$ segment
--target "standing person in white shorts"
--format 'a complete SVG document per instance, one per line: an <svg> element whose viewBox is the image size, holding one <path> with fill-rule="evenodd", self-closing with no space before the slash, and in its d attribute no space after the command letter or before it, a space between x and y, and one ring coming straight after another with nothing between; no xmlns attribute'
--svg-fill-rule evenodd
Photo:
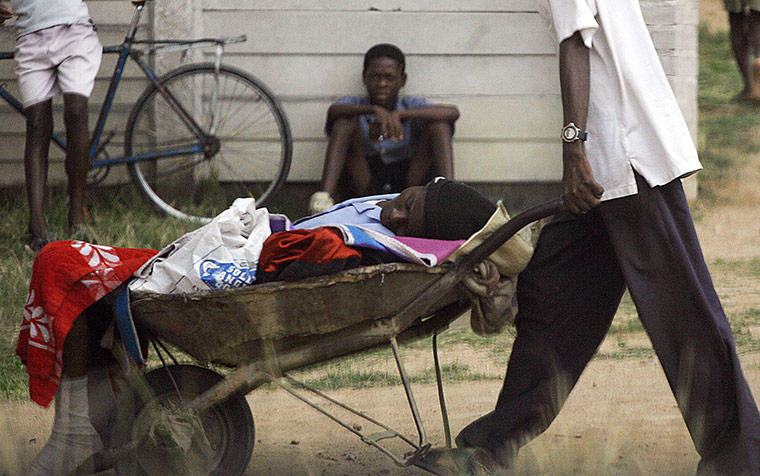
<svg viewBox="0 0 760 476"><path fill-rule="evenodd" d="M88 101L101 60L102 47L96 34L86 5L80 0L11 0L11 9L0 5L0 26L15 13L17 40L14 54L20 90L27 121L24 160L27 197L30 211L26 248L34 252L55 239L48 231L44 215L44 205L47 175L49 146L53 129L52 98L63 93L67 148L65 161L69 203L68 220L69 232L73 238L91 241L90 232L85 223L84 199L89 161ZM50 437L25 473L32 476L65 476L74 472L102 448L102 442L89 417L88 382L86 365L64 365L63 374L55 399L55 417ZM63 346L71 345L71 339L67 339Z"/></svg>
<svg viewBox="0 0 760 476"><path fill-rule="evenodd" d="M67 144L65 166L68 182L68 227L72 238L92 241L91 231L85 223L84 200L89 160L88 98L92 91L102 55L102 47L96 34L86 5L80 0L11 0L11 10L4 7L4 13L0 13L0 26L12 13L17 16L15 24L17 38L15 52L16 68L22 100L27 120L24 160L27 197L30 211L28 233L23 240L28 251L35 252L56 238L47 230L44 209L50 140L53 131L52 98L60 94L64 96L64 117Z"/></svg>
<svg viewBox="0 0 760 476"><path fill-rule="evenodd" d="M730 38L737 65L744 83L744 89L734 99L740 101L760 102L760 0L724 0L724 5L729 15Z"/></svg>

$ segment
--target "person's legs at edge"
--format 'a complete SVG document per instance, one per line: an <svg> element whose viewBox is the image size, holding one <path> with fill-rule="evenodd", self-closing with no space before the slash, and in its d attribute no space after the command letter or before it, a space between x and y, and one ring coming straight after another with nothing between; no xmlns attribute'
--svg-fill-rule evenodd
<svg viewBox="0 0 760 476"><path fill-rule="evenodd" d="M68 214L68 226L72 228L85 223L84 201L89 167L89 138L87 98L77 94L64 94L64 119L66 130L67 144L65 166L68 182L69 207Z"/></svg>
<svg viewBox="0 0 760 476"><path fill-rule="evenodd" d="M619 199L615 207L602 207L601 212L611 240L620 257L620 265L642 321L664 370L697 450L702 457L698 475L760 475L760 416L740 366L730 327L714 288L698 242L682 187L679 180L661 187L650 188L642 178L637 176L639 192L636 196Z"/></svg>
<svg viewBox="0 0 760 476"><path fill-rule="evenodd" d="M449 179L454 179L453 162L452 139L453 130L450 123L446 121L431 121L426 124L419 142L416 146L415 154L410 160L410 164L405 183L405 188L418 185L423 185L435 177L442 176Z"/></svg>
<svg viewBox="0 0 760 476"><path fill-rule="evenodd" d="M102 449L102 442L97 432L90 422L88 396L88 380L87 375L89 355L88 350L88 324L85 312L75 320L64 342L63 355L62 376L55 399L55 413L53 427L49 439L30 465L29 472L30 476L66 476L73 472L93 455Z"/></svg>
<svg viewBox="0 0 760 476"><path fill-rule="evenodd" d="M747 99L752 100L760 100L760 86L755 82L754 63L754 58L756 53L753 50L750 38L750 32L753 21L758 21L752 13L748 14L743 10L728 12L731 43L737 66L742 77L744 85L743 91L736 96L736 99L743 100Z"/></svg>
<svg viewBox="0 0 760 476"><path fill-rule="evenodd" d="M750 53L753 77L753 85L756 95L755 97L760 98L760 10L749 9L747 20L748 24L747 29L747 34L748 48Z"/></svg>
<svg viewBox="0 0 760 476"><path fill-rule="evenodd" d="M49 146L53 129L52 100L47 100L29 106L25 109L26 119L26 137L24 157L26 191L29 208L29 219L28 230L33 239L44 240L47 230L47 226L44 214L46 184L47 180Z"/></svg>
<svg viewBox="0 0 760 476"><path fill-rule="evenodd" d="M459 447L473 446L488 449L505 466L510 466L519 448L548 427L560 410L567 396L608 331L624 290L623 279L597 210L582 215L561 214L543 229L533 258L518 280L518 315L516 319L517 334L510 357L505 380L494 410L464 428L456 438Z"/></svg>

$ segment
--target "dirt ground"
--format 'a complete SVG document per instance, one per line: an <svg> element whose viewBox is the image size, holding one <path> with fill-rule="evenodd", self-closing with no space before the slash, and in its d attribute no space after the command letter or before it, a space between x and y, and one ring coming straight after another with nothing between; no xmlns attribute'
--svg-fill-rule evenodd
<svg viewBox="0 0 760 476"><path fill-rule="evenodd" d="M558 418L544 434L521 451L516 475L688 476L694 474L698 458L661 369L654 357L617 359L595 359L588 367ZM388 458L282 391L257 390L248 396L256 424L256 443L253 459L245 475L266 476L358 475L371 476L430 474L415 468L399 468ZM735 188L736 201L707 210L701 210L697 227L708 263L760 258L760 221L757 213L760 197L756 187L760 173L759 157L745 165L744 181ZM42 409L30 403L0 403L0 473L19 474L45 441L51 428L53 411ZM406 401L400 388L381 388L365 390L342 390L330 394L410 435L415 433ZM470 421L492 409L501 385L500 379L446 385L446 396L454 434ZM713 267L713 277L727 310L760 309L760 280ZM429 441L440 447L444 442L435 386L417 384L415 395L425 421ZM711 29L725 28L725 13L719 0L700 0L700 15ZM745 374L755 395L760 397L760 353L745 353L740 356ZM478 354L443 357L477 364ZM505 370L484 362L482 371L500 374ZM620 344L608 338L603 347L610 348ZM631 337L633 341L647 342L644 334ZM351 423L360 423L354 418L347 417Z"/></svg>

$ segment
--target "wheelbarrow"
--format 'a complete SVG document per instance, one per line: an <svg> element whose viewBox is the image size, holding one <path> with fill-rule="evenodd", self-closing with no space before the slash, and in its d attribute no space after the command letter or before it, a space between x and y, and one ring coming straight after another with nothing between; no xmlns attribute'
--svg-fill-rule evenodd
<svg viewBox="0 0 760 476"><path fill-rule="evenodd" d="M386 263L289 283L277 282L228 290L212 290L189 295L132 294L131 307L133 318L153 336L154 347L164 365L145 374L119 406L119 427L114 433L110 454L119 475L241 475L250 462L255 440L254 420L244 395L265 384L278 386L391 458L400 467L417 466L437 475L449 474L423 461L430 447L407 374L400 357L399 343L432 336L435 370L446 444L451 448L451 437L437 353L437 336L470 307L469 297L459 284L463 277L526 225L563 210L560 198L523 211L504 224L472 251L455 262L430 268L406 263ZM416 438L406 436L379 421L291 378L287 372L346 355L390 344L417 432ZM202 366L175 363L167 365L165 342L175 346L202 364L211 363L233 368L225 377ZM329 402L381 429L378 433L365 433L314 402L305 395ZM401 454L389 448L389 439L409 448Z"/></svg>

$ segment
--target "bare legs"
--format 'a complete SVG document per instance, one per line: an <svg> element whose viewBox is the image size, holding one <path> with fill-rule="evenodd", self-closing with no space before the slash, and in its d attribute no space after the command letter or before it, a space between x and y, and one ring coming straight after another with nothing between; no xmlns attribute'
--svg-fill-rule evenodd
<svg viewBox="0 0 760 476"><path fill-rule="evenodd" d="M451 140L453 131L450 122L436 121L427 123L415 155L412 159L406 180L405 187L423 185L433 178L439 176L450 179L454 179L453 160L453 154Z"/></svg>
<svg viewBox="0 0 760 476"><path fill-rule="evenodd" d="M49 146L53 128L52 99L26 107L27 124L24 160L27 198L29 205L30 213L28 229L34 239L44 239L47 232L47 227L44 212L48 165ZM76 94L64 94L64 120L66 128L67 144L65 167L68 180L69 209L68 214L68 227L84 224L85 219L84 208L84 199L89 161L88 153L89 137L87 106L87 98Z"/></svg>
<svg viewBox="0 0 760 476"><path fill-rule="evenodd" d="M70 474L103 448L101 437L91 423L90 416L87 373L89 356L88 346L89 332L86 312L75 320L64 342L62 376L55 399L55 413L53 426L50 437L31 464L27 474L34 476L65 476Z"/></svg>
<svg viewBox="0 0 760 476"><path fill-rule="evenodd" d="M64 342L62 358L62 374L64 378L76 378L86 375L88 368L89 353L88 349L89 331L87 320L87 313L82 313L74 322Z"/></svg>
<svg viewBox="0 0 760 476"><path fill-rule="evenodd" d="M340 118L334 122L328 142L320 189L338 200L371 194L371 172L365 153L357 121L353 119ZM453 157L451 141L452 127L450 123L443 121L432 121L426 125L414 156L410 160L409 169L404 182L406 187L423 184L438 175L453 179Z"/></svg>
<svg viewBox="0 0 760 476"><path fill-rule="evenodd" d="M358 124L355 119L339 118L334 123L329 138L320 186L320 190L327 192L334 199L341 200L358 196L367 195L370 185L371 176L368 163L365 157Z"/></svg>
<svg viewBox="0 0 760 476"><path fill-rule="evenodd" d="M67 146L65 167L68 180L69 207L68 216L68 225L71 227L85 224L84 199L86 189L87 175L89 168L89 134L87 105L88 101L86 97L74 94L64 94L64 120L66 128Z"/></svg>
<svg viewBox="0 0 760 476"><path fill-rule="evenodd" d="M26 138L24 159L27 200L29 204L30 214L28 229L34 238L43 239L47 230L47 226L44 216L44 204L48 165L48 155L53 126L52 109L52 99L41 103L35 104L26 108Z"/></svg>
<svg viewBox="0 0 760 476"><path fill-rule="evenodd" d="M760 63L758 59L760 52L760 12L749 9L749 12L729 12L730 39L736 62L744 83L744 90L735 98L739 100L760 101Z"/></svg>

